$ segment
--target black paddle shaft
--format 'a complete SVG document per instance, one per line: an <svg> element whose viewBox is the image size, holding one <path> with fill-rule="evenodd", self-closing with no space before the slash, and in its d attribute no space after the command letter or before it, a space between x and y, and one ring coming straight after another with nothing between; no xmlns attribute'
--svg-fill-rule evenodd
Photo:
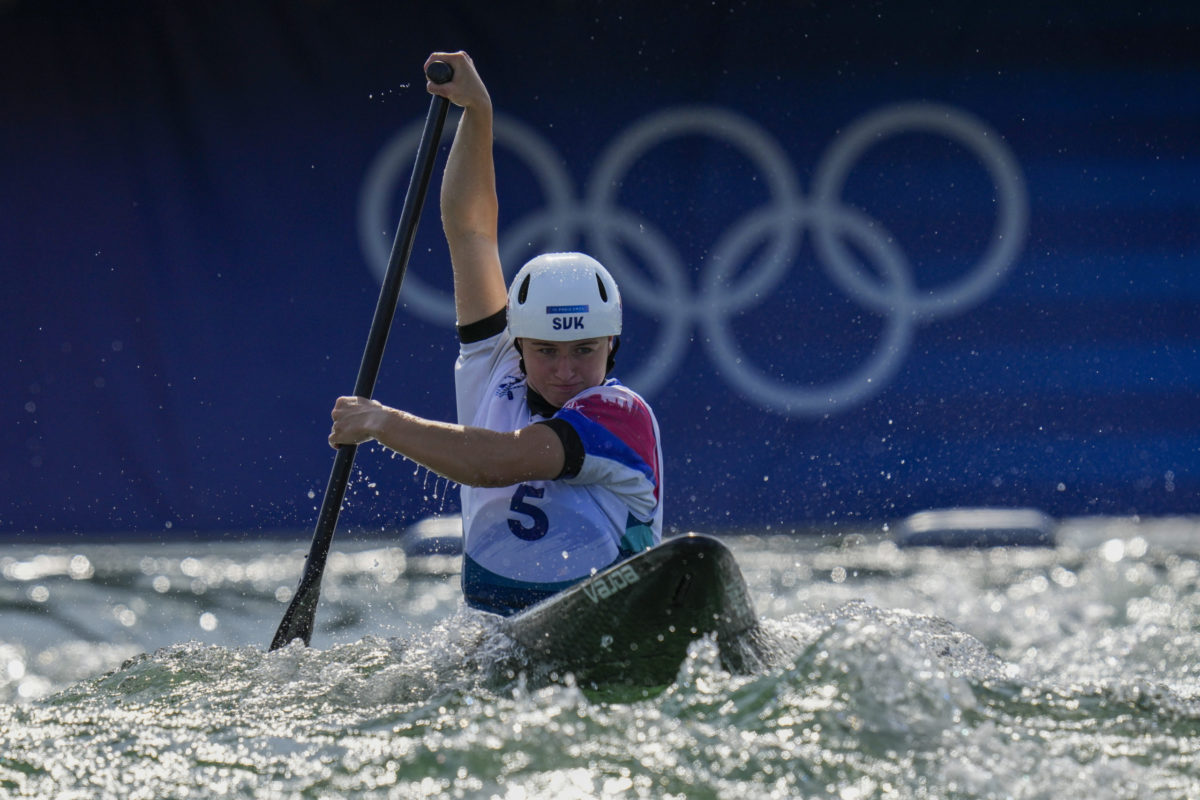
<svg viewBox="0 0 1200 800"><path fill-rule="evenodd" d="M430 105L379 298L359 370L354 392L356 396L371 398L373 393L428 187L437 150L449 105L445 98L433 95ZM280 648L297 639L310 643L323 572L352 469L357 447L343 444L337 451L318 518L313 539L299 584L270 645L270 651ZM453 78L453 70L447 63L438 61L430 64L426 77L436 83L445 83Z"/></svg>

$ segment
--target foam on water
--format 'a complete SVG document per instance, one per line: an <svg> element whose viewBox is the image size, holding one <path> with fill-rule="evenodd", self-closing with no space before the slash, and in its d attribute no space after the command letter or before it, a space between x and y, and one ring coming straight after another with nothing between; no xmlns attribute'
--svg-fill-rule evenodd
<svg viewBox="0 0 1200 800"><path fill-rule="evenodd" d="M1156 536L1142 524L1120 534L1100 528L1053 551L996 553L898 552L883 541L841 541L836 547L747 538L735 546L765 617L761 638L770 656L750 675L724 673L713 641L695 642L673 685L654 691L590 691L540 673L487 616L459 607L452 579L392 570L387 558L369 554L329 576L334 596L322 645L265 652L264 642L277 619L276 585L251 574L260 555L212 550L206 555L161 554L153 570L121 548L87 556L97 575L124 574L111 591L96 579L46 574L7 584L8 620L35 579L55 598L90 588L93 609L115 620L136 596L155 598L154 579L192 557L187 571L210 574L206 590L176 609L177 628L202 631L198 615L211 612L221 621L210 639L136 650L141 627L118 624L126 641L27 644L6 635L0 644L0 664L21 662L0 712L0 795L67 797L740 797L1176 798L1196 795L1200 745L1200 644L1195 615L1200 605L1195 539ZM365 621L415 608L409 629L372 631ZM33 676L50 692L22 699L13 688ZM249 630L261 640L237 642Z"/></svg>

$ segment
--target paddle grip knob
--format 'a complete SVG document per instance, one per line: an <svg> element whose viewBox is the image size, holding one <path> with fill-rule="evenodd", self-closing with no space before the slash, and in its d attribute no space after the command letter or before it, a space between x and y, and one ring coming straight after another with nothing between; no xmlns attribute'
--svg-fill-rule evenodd
<svg viewBox="0 0 1200 800"><path fill-rule="evenodd" d="M452 67L448 63L439 60L431 62L426 71L426 75L429 80L436 84L443 84L449 82L453 77L454 72Z"/></svg>

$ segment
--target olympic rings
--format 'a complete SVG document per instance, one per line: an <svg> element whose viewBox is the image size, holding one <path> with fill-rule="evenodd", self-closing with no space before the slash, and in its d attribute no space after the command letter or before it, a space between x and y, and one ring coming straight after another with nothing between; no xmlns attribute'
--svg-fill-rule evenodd
<svg viewBox="0 0 1200 800"><path fill-rule="evenodd" d="M676 107L645 117L615 138L597 162L581 201L552 146L529 127L500 114L495 121L496 144L511 150L528 166L544 196L544 205L501 232L501 262L514 268L530 254L552 250L587 249L606 264L619 282L626 305L657 320L657 332L651 356L623 375L631 386L650 396L668 381L686 356L694 329L703 330L703 346L720 373L741 394L765 408L789 416L808 417L858 405L882 389L899 370L919 324L969 310L995 290L1017 258L1027 233L1028 201L1019 165L1000 137L978 119L952 107L921 103L888 106L859 119L834 140L816 166L812 197L805 199L783 148L754 122L729 110L712 107ZM910 131L939 134L958 143L981 161L996 189L997 216L990 243L977 264L946 286L917 291L911 263L882 225L839 199L850 171L867 149L889 136ZM812 230L814 251L829 280L851 300L884 318L881 340L874 353L844 376L821 385L798 385L764 373L745 356L730 327L732 317L760 303L783 282L797 257L804 229ZM722 141L744 156L763 177L770 203L747 213L717 238L700 265L697 289L692 288L684 258L659 227L617 204L616 191L636 162L661 142L687 135L703 135ZM367 261L381 280L387 266L389 242L379 234L390 226L389 199L403 180L419 139L420 125L415 123L390 140L369 168L360 196L359 237ZM428 285L410 270L403 287L408 310L430 322L454 324L453 297ZM865 272L846 244L873 261L878 277ZM631 251L650 272L649 278L627 258Z"/></svg>
<svg viewBox="0 0 1200 800"><path fill-rule="evenodd" d="M1025 238L1028 212L1025 192L1019 167L999 136L978 120L956 109L930 104L907 104L883 109L860 120L833 143L816 170L813 203L827 209L834 207L852 165L868 147L888 135L908 131L934 131L957 140L979 157L996 186L999 209L993 240L980 262L955 283L925 297L910 297L915 312L925 320L958 313L978 304L994 289L1014 262ZM828 226L814 226L815 243L830 278L850 296L865 306L885 312L894 299L867 279Z"/></svg>

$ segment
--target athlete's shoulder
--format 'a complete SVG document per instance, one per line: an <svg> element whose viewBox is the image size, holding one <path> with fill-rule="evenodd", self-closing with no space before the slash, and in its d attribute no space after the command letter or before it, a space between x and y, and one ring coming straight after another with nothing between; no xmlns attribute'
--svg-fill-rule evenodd
<svg viewBox="0 0 1200 800"><path fill-rule="evenodd" d="M640 395L614 379L609 379L604 383L581 392L564 405L564 409L572 409L592 418L618 416L641 418L651 420L655 417L649 405Z"/></svg>
<svg viewBox="0 0 1200 800"><path fill-rule="evenodd" d="M631 445L640 448L657 441L658 437L657 421L649 405L640 395L617 382L612 381L583 391L563 406L563 416L569 419L571 414L577 414L593 424L597 425Z"/></svg>
<svg viewBox="0 0 1200 800"><path fill-rule="evenodd" d="M511 425L523 419L521 412L524 408L524 377L519 368L519 357L506 330L491 337L459 345L460 353L455 365L454 377L455 381L458 421L463 424L491 427L498 425Z"/></svg>
<svg viewBox="0 0 1200 800"><path fill-rule="evenodd" d="M661 448L657 422L650 407L640 395L614 381L584 391L567 403L558 416L568 422L578 432L585 454L584 466L577 477L582 482L608 482L610 487L624 482L632 476L641 476L645 481L634 481L633 485L645 492L644 501L657 503L661 478ZM639 506L636 510L639 519L646 519L649 509Z"/></svg>

